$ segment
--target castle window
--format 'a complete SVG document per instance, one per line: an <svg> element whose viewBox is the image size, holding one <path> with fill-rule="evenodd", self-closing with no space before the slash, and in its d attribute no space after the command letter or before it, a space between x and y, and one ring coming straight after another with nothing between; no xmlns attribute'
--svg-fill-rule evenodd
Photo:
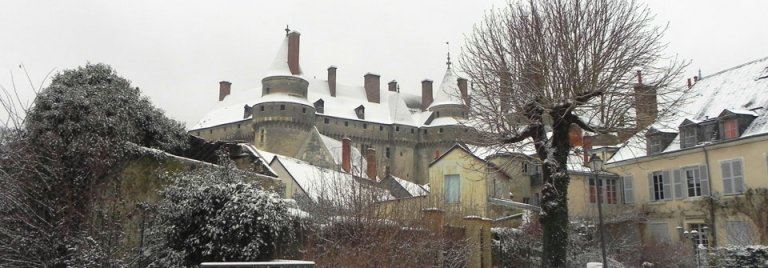
<svg viewBox="0 0 768 268"><path fill-rule="evenodd" d="M270 89L268 86L266 89L266 94L269 94L270 93Z"/></svg>
<svg viewBox="0 0 768 268"><path fill-rule="evenodd" d="M424 133L425 134L427 134L427 130L425 128Z"/></svg>
<svg viewBox="0 0 768 268"><path fill-rule="evenodd" d="M345 127L349 126L348 125L348 121L345 121L344 124Z"/></svg>
<svg viewBox="0 0 768 268"><path fill-rule="evenodd" d="M319 113L324 113L324 100L322 99L320 99L314 103L314 106L318 114Z"/></svg>
<svg viewBox="0 0 768 268"><path fill-rule="evenodd" d="M443 133L443 128L439 128L439 133Z"/></svg>
<svg viewBox="0 0 768 268"><path fill-rule="evenodd" d="M440 117L440 112L436 112L436 117Z"/></svg>
<svg viewBox="0 0 768 268"><path fill-rule="evenodd" d="M285 110L285 105L280 104L282 105L280 105L280 110Z"/></svg>
<svg viewBox="0 0 768 268"><path fill-rule="evenodd" d="M265 137L265 131L266 130L262 129L260 131L260 142L262 142L263 144Z"/></svg>
<svg viewBox="0 0 768 268"><path fill-rule="evenodd" d="M240 129L241 128L241 124L237 124L237 128Z"/></svg>
<svg viewBox="0 0 768 268"><path fill-rule="evenodd" d="M414 133L414 129L411 129L411 133L413 134Z"/></svg>
<svg viewBox="0 0 768 268"><path fill-rule="evenodd" d="M324 124L329 124L329 119L328 118L324 118Z"/></svg>
<svg viewBox="0 0 768 268"><path fill-rule="evenodd" d="M367 124L363 124L363 128L366 129L367 129Z"/></svg>
<svg viewBox="0 0 768 268"><path fill-rule="evenodd" d="M400 130L399 126L396 126L396 131L400 131Z"/></svg>
<svg viewBox="0 0 768 268"><path fill-rule="evenodd" d="M260 105L260 111L264 111L264 106L262 105Z"/></svg>
<svg viewBox="0 0 768 268"><path fill-rule="evenodd" d="M209 134L212 134L213 133L213 129L210 129L209 132Z"/></svg>
<svg viewBox="0 0 768 268"><path fill-rule="evenodd" d="M389 158L390 156L390 149L391 148L387 147L385 149L385 157Z"/></svg>
<svg viewBox="0 0 768 268"><path fill-rule="evenodd" d="M306 113L306 108L302 108L302 113Z"/></svg>
<svg viewBox="0 0 768 268"><path fill-rule="evenodd" d="M380 126L380 131L383 131L384 130L383 126Z"/></svg>

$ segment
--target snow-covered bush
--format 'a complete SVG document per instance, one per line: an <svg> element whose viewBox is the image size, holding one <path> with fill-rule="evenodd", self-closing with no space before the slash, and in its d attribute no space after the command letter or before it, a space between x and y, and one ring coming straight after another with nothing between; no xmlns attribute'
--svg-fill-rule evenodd
<svg viewBox="0 0 768 268"><path fill-rule="evenodd" d="M294 240L291 228L292 220L285 202L277 194L261 190L251 183L245 182L243 173L228 169L204 169L179 174L172 177L173 183L161 191L162 198L157 207L155 219L152 229L153 244L146 253L150 255L149 260L154 260L150 266L159 267L189 266L196 265L204 261L254 261L271 259L278 248Z"/></svg>
<svg viewBox="0 0 768 268"><path fill-rule="evenodd" d="M708 257L709 257L709 264L717 267L735 267L758 268L768 267L768 246L756 245L750 246L734 246L711 249Z"/></svg>

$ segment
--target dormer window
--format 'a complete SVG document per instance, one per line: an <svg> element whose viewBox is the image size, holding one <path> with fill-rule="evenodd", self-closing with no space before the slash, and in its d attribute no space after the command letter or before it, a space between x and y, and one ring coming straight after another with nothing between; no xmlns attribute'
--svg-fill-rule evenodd
<svg viewBox="0 0 768 268"><path fill-rule="evenodd" d="M314 106L317 113L324 113L324 100L322 99L320 99L314 103Z"/></svg>
<svg viewBox="0 0 768 268"><path fill-rule="evenodd" d="M738 124L736 119L728 119L723 122L723 133L724 139L732 139L737 138L739 137Z"/></svg>
<svg viewBox="0 0 768 268"><path fill-rule="evenodd" d="M669 131L660 131L652 127L646 135L646 146L647 154L650 155L661 153L672 141L677 135L677 133Z"/></svg>
<svg viewBox="0 0 768 268"><path fill-rule="evenodd" d="M354 109L356 115L358 119L365 119L365 107L362 105L360 105L360 106Z"/></svg>
<svg viewBox="0 0 768 268"><path fill-rule="evenodd" d="M697 128L694 124L693 126L689 126L681 129L681 135L682 133L681 142L681 148L686 148L694 146L697 144Z"/></svg>

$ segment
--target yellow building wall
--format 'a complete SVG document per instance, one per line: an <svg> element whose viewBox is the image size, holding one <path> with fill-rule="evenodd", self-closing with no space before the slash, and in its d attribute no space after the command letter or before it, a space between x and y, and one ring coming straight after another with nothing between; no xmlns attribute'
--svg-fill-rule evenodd
<svg viewBox="0 0 768 268"><path fill-rule="evenodd" d="M744 194L728 195L723 195L724 189L721 162L727 160L740 159L742 163L745 189L766 188L768 183L768 136L749 139L681 150L677 152L642 158L606 165L607 171L623 176L633 176L634 202L631 206L648 212L647 228L643 238L647 241L651 240L650 224L666 224L669 237L671 241L681 241L679 226L687 229L690 224L698 223L712 225L711 217L713 212L716 222L715 227L717 246L729 245L726 227L728 221L746 221L752 225L753 243L768 243L766 234L759 234L761 227L764 231L766 226L761 226L747 215L728 209L735 199L744 198ZM655 171L669 171L671 176L673 170L700 165L707 165L709 170L710 190L715 198L715 210L711 211L712 204L709 197L688 197L679 199L651 201L648 174ZM687 183L682 178L684 194L688 192ZM710 244L713 238L710 233Z"/></svg>
<svg viewBox="0 0 768 268"><path fill-rule="evenodd" d="M487 217L487 209L488 187L486 180L486 165L464 151L459 149L455 149L450 151L430 167L429 171L430 175L429 186L430 184L430 194L438 204L443 204L448 214L452 214L459 213L463 215L471 215ZM459 175L460 179L460 195L458 203L445 203L444 188L446 175Z"/></svg>

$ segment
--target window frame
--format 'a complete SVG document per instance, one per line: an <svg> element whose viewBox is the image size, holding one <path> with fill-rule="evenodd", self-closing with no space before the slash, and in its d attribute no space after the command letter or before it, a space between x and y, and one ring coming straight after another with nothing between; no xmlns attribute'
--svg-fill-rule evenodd
<svg viewBox="0 0 768 268"><path fill-rule="evenodd" d="M691 231L696 230L697 232L697 237L694 238L694 242L698 249L698 245L702 245L705 247L709 247L709 240L706 232L708 229L708 225L703 223L692 223L688 224L688 230Z"/></svg>
<svg viewBox="0 0 768 268"><path fill-rule="evenodd" d="M444 197L445 203L452 204L456 204L461 202L461 178L459 174L445 174L444 177ZM448 180L455 180L455 184L451 184ZM451 188L452 185L455 185L455 189ZM455 192L455 196L451 193Z"/></svg>
<svg viewBox="0 0 768 268"><path fill-rule="evenodd" d="M740 158L735 159L731 159L725 160L720 161L722 181L723 185L723 195L734 195L743 194L746 190L746 186L745 181L743 160ZM741 173L738 175L734 174L736 164L738 164L738 168ZM728 174L725 173L727 169ZM728 167L726 170L726 164ZM730 188L730 191L727 190Z"/></svg>
<svg viewBox="0 0 768 268"><path fill-rule="evenodd" d="M682 179L684 180L684 184L686 189L685 193L687 193L687 197L696 197L703 196L702 179L701 170L699 166L692 166L690 167L683 167L681 170Z"/></svg>
<svg viewBox="0 0 768 268"><path fill-rule="evenodd" d="M633 204L634 202L634 187L633 183L634 179L632 175L626 175L621 177L622 181L623 199L623 203L626 204Z"/></svg>
<svg viewBox="0 0 768 268"><path fill-rule="evenodd" d="M723 121L723 139L725 140L734 139L739 137L738 120L734 118L730 118L732 119L727 119Z"/></svg>

